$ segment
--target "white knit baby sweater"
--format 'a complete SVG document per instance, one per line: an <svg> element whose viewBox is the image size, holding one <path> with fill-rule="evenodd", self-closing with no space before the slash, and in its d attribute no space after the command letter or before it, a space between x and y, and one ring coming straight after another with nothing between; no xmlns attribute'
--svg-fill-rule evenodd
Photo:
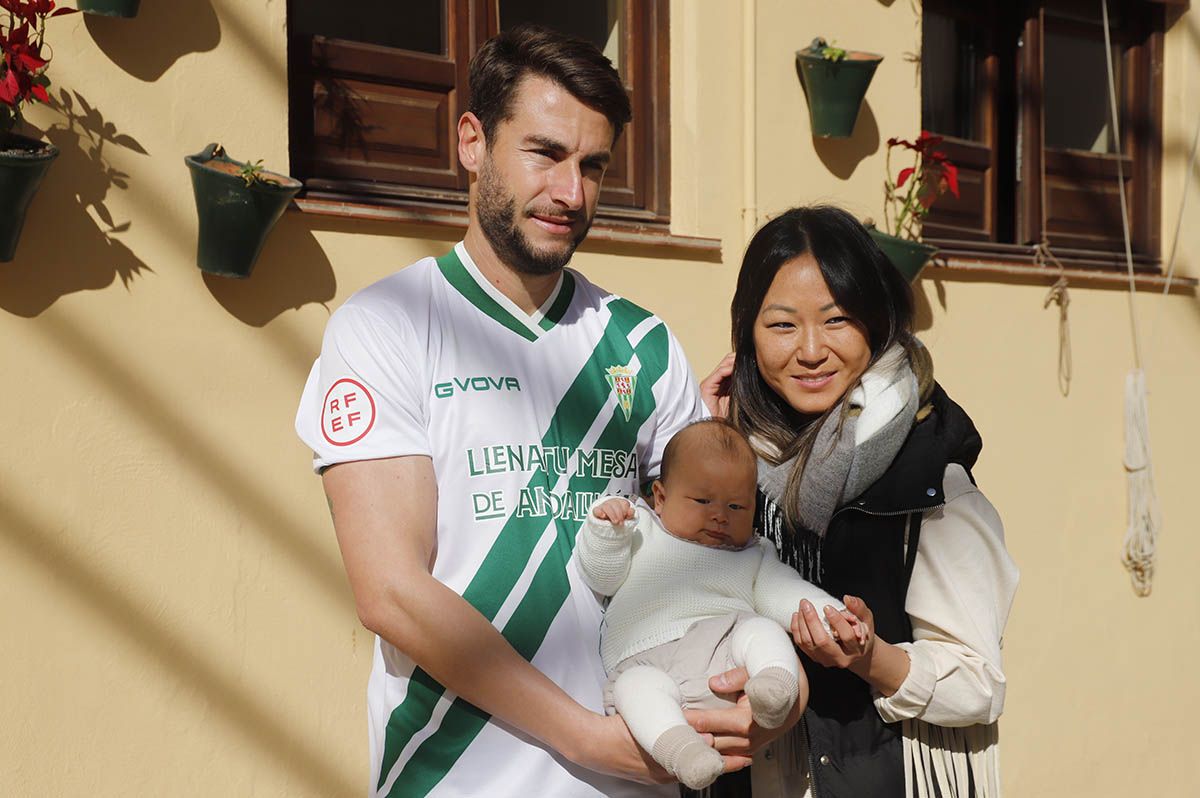
<svg viewBox="0 0 1200 798"><path fill-rule="evenodd" d="M608 672L625 659L653 647L680 638L694 622L735 612L752 612L773 619L787 629L801 599L808 598L820 611L826 604L842 610L844 605L820 588L802 579L793 569L781 563L772 544L758 536L742 550L716 548L675 537L665 530L653 510L639 500L635 503L636 519L618 527L589 513L578 535L575 552L579 571L587 585L601 595L612 596L605 615L601 646L602 661ZM611 498L603 496L596 505Z"/></svg>

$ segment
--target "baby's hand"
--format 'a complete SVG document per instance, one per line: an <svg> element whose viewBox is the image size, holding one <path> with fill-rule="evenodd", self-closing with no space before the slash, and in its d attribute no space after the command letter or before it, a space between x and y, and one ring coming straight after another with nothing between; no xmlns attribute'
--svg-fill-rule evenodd
<svg viewBox="0 0 1200 798"><path fill-rule="evenodd" d="M607 521L615 527L622 527L626 521L632 520L635 516L635 509L628 500L620 498L611 498L594 507L593 514L596 518Z"/></svg>
<svg viewBox="0 0 1200 798"><path fill-rule="evenodd" d="M861 622L860 619L847 609L844 609L838 612L850 625L854 631L857 642L861 646L865 646L869 631L866 625ZM837 640L837 633L833 631L832 636Z"/></svg>

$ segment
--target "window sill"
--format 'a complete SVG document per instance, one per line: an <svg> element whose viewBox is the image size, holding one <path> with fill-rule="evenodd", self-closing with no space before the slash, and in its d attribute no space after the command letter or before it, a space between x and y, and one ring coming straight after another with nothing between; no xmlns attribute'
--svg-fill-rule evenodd
<svg viewBox="0 0 1200 798"><path fill-rule="evenodd" d="M1064 276L1072 285L1106 289L1128 289L1129 277L1126 269L1114 267L1113 262L1068 256L1056 250L1063 267L1038 264L1028 247L1009 247L1007 252L984 252L953 248L937 241L942 247L922 274L922 278L986 282L990 281L1051 285ZM1167 286L1167 280L1152 260L1135 258L1134 284L1138 290L1161 293ZM1170 292L1194 295L1200 280L1175 275L1170 282Z"/></svg>
<svg viewBox="0 0 1200 798"><path fill-rule="evenodd" d="M672 234L665 224L597 218L580 249L606 251L629 249L631 253L643 247L651 248L657 253L667 253L703 260L721 260L722 239ZM362 220L378 220L418 226L430 226L455 230L465 230L468 218L465 207L438 203L370 204L311 194L295 199L292 207L304 213Z"/></svg>

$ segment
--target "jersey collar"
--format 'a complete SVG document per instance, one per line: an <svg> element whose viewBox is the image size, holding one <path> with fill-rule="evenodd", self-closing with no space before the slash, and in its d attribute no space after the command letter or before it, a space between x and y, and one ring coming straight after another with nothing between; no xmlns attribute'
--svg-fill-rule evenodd
<svg viewBox="0 0 1200 798"><path fill-rule="evenodd" d="M552 328L561 320L570 304L575 288L575 280L570 271L563 269L553 290L544 303L531 314L526 314L484 277L465 248L463 242L458 242L450 252L437 259L439 269L444 277L459 293L479 310L513 332L530 341L535 341Z"/></svg>

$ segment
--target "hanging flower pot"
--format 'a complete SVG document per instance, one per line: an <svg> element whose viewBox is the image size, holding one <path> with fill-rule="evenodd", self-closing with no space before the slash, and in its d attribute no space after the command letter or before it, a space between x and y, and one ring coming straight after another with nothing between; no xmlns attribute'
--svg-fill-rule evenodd
<svg viewBox="0 0 1200 798"><path fill-rule="evenodd" d="M107 16L129 18L135 17L139 11L140 0L77 0L78 9L87 13Z"/></svg>
<svg viewBox="0 0 1200 798"><path fill-rule="evenodd" d="M297 179L260 169L260 165L241 162L229 158L219 144L211 144L200 153L186 157L185 162L190 169L199 220L198 265L203 271L219 275L242 278L248 277L269 233L302 185Z"/></svg>
<svg viewBox="0 0 1200 798"><path fill-rule="evenodd" d="M891 262L907 281L913 282L926 264L937 251L937 247L914 240L902 238L882 232L874 228L868 228L868 233Z"/></svg>
<svg viewBox="0 0 1200 798"><path fill-rule="evenodd" d="M59 151L55 145L10 133L0 138L0 262L8 262L13 259L28 209L42 180Z"/></svg>
<svg viewBox="0 0 1200 798"><path fill-rule="evenodd" d="M866 92L882 56L870 53L845 50L827 45L823 39L817 38L810 47L796 52L797 65L808 101L812 135L825 138L845 138L851 136Z"/></svg>
<svg viewBox="0 0 1200 798"><path fill-rule="evenodd" d="M56 0L5 0L0 4L8 12L0 23L0 51L4 52L0 65L0 262L7 262L13 259L29 206L50 165L60 152L56 146L15 132L22 122L23 110L28 103L49 102L47 70L52 57L52 48L44 39L47 19L76 12L74 8L57 8Z"/></svg>

